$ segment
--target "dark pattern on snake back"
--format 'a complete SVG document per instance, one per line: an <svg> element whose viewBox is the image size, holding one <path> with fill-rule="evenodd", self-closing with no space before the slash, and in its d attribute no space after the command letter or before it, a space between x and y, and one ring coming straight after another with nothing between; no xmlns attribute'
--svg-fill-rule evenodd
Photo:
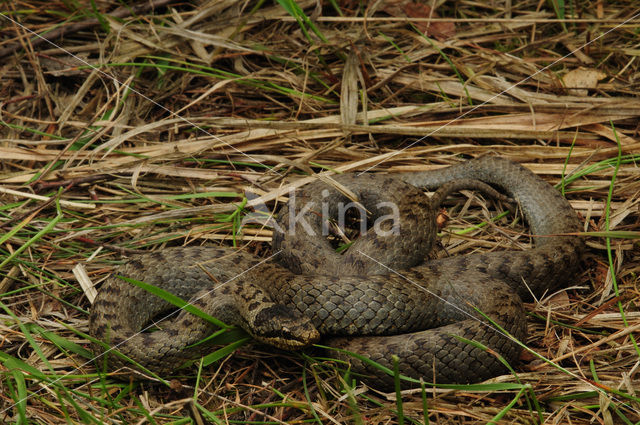
<svg viewBox="0 0 640 425"><path fill-rule="evenodd" d="M259 341L291 349L301 348L323 338L323 344L361 354L391 369L393 355L398 355L400 373L429 382L448 383L477 382L507 371L498 358L455 337L477 341L503 356L511 364L517 363L519 346L494 329L471 306L484 313L520 341L526 336L526 323L521 298L537 297L564 284L577 268L583 247L580 237L558 235L579 232L579 220L567 201L551 186L520 165L500 157L483 157L435 171L398 175L340 175L333 178L354 193L374 220L390 212L374 208L382 201L397 204L400 216L397 234L383 237L370 232L358 239L343 256L335 253L326 238L317 235L323 224L319 212L324 207L329 216L336 216L338 202L351 202L327 183L317 182L304 187L279 214L280 231L274 231L273 246L280 264L225 247L187 247L171 248L133 258L115 273L150 283L178 295L226 323L241 326ZM170 305L154 295L113 276L103 284L90 314L90 334L113 346L148 369L161 374L171 374L181 364L212 349L204 345L184 349L214 332L216 327L184 311L176 319L161 323L161 329L152 333L137 333ZM436 228L435 219L440 203L450 192L465 188L479 189L494 197L500 197L488 184L497 186L518 202L533 232L535 248L523 251L502 251L451 257L421 263L434 242ZM373 385L389 388L393 379L373 367L341 352L333 351L331 356L350 361L354 372L366 374ZM126 364L111 354L106 363L112 368ZM312 236L297 226L306 221L317 233ZM418 188L438 189L431 200ZM386 220L378 230L391 231L391 222ZM313 201L316 207L303 208ZM296 234L288 234L292 224ZM393 273L379 263L401 273Z"/></svg>

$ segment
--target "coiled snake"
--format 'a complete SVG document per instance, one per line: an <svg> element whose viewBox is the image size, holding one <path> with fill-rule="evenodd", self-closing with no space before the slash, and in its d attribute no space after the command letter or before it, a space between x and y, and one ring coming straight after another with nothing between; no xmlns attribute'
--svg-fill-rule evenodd
<svg viewBox="0 0 640 425"><path fill-rule="evenodd" d="M492 327L477 311L483 313L520 341L527 333L521 298L537 297L565 283L577 268L584 243L572 234L579 231L579 220L570 205L555 189L527 169L504 158L485 156L435 171L402 174L397 177L370 174L333 176L340 185L348 187L379 224L379 228L360 237L343 256L335 253L319 233L327 217L335 217L349 200L333 187L319 181L297 192L279 214L279 227L274 231L273 248L280 265L227 247L175 247L133 258L116 273L150 283L193 302L197 307L228 324L241 326L259 341L291 349L301 348L324 338L324 344L363 355L388 368L393 368L392 355L398 355L400 373L429 382L469 383L487 379L507 370L495 356L462 340L476 340L512 363L517 362L520 346ZM154 295L113 276L104 283L93 306L89 323L90 335L107 342L148 369L161 374L170 373L186 360L201 355L206 346L187 348L215 331L215 326L186 312L154 333L138 333L151 319L171 307ZM490 252L444 258L420 264L433 244L436 230L435 217L441 201L449 192L463 188L477 188L493 196L498 196L487 184L498 186L519 203L535 237L533 250ZM339 351L330 354L351 362L353 371L368 375L375 385L388 386L393 380L377 368ZM438 189L430 200L419 188ZM109 356L110 368L123 364L116 356ZM397 212L394 220L386 219L390 212Z"/></svg>

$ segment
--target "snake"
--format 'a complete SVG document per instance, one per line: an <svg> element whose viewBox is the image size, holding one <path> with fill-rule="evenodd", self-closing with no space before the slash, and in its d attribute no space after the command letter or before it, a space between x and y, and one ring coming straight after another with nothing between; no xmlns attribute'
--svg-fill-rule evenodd
<svg viewBox="0 0 640 425"><path fill-rule="evenodd" d="M135 364L160 375L174 374L178 366L212 351L210 345L199 342L220 329L217 325L176 307L148 291L117 277L122 276L152 284L177 296L228 325L240 326L258 342L289 350L299 350L316 343L331 348L331 357L370 384L382 388L393 387L396 373L406 378L408 386L420 382L464 384L478 382L506 373L508 365L517 364L527 332L526 315L523 302L566 286L578 269L585 244L579 236L580 222L576 213L559 191L522 165L500 156L486 155L435 170L405 173L346 173L318 180L293 192L280 211L273 231L272 248L274 255L266 259L232 247L210 245L171 247L132 257L103 283L91 308L88 333L99 342L94 349L105 355L100 365L110 370ZM436 218L444 200L452 192L464 189L478 190L491 197L519 206L531 230L532 248L482 252L425 260L433 246L438 229ZM326 233L350 207L367 225L343 254L337 253ZM156 324L155 319L174 309L172 317ZM113 355L110 346L125 356ZM436 191L430 198L424 191ZM154 332L146 331L152 323Z"/></svg>

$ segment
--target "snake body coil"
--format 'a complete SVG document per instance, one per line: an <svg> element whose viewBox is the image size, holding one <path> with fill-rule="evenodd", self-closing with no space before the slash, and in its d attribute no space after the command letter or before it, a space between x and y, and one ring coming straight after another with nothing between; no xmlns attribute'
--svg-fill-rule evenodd
<svg viewBox="0 0 640 425"><path fill-rule="evenodd" d="M495 356L463 341L474 340L502 355L510 364L517 361L519 346L489 324L477 311L489 317L519 341L526 336L526 324L521 300L559 287L577 269L582 249L580 238L560 235L579 231L578 217L565 199L551 186L519 165L499 157L483 157L436 171L401 175L403 182L388 176L335 176L336 181L353 192L364 207L383 222L375 233L359 238L344 256L336 255L317 231L325 225L317 211L333 216L340 213L338 205L351 202L338 191L320 182L305 187L281 213L272 244L284 267L226 247L191 247L173 248L136 257L116 273L156 285L194 303L199 308L226 323L241 326L260 341L288 348L299 348L326 337L326 345L358 353L392 370L392 355L398 355L400 373L430 382L476 382L499 374L507 370ZM207 345L184 349L214 332L216 327L184 311L154 333L139 333L153 318L171 306L153 295L112 276L101 288L90 315L90 333L113 346L148 369L164 374L175 370L178 365L203 353ZM519 203L535 236L535 248L524 251L493 252L446 258L420 264L433 244L436 230L435 218L440 202L449 192L463 188L477 188L493 196L498 196L486 183L502 188ZM379 369L341 352L334 352L335 356L351 361L353 370L372 376L375 384L388 387L393 380ZM375 212L373 205L397 206L397 228L383 216L391 211ZM431 199L425 197L419 188L439 189ZM110 367L123 364L117 357L109 356Z"/></svg>

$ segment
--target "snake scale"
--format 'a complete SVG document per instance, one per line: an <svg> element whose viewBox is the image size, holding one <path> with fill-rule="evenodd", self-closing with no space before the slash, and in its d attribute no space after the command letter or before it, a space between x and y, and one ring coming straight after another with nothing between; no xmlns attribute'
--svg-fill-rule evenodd
<svg viewBox="0 0 640 425"><path fill-rule="evenodd" d="M564 284L577 271L584 243L576 235L580 227L576 212L554 188L521 165L500 157L484 156L438 170L393 176L365 174L358 176L347 174L333 177L338 184L349 189L374 220L381 219L376 232L366 232L342 255L336 254L325 237L318 236L327 216L335 217L350 200L333 186L319 180L297 191L280 212L272 243L279 262L267 261L241 251L218 246L177 247L138 256L122 266L115 273L150 283L173 293L225 323L240 326L259 341L288 349L300 349L322 338L325 345L360 354L391 369L393 354L398 356L400 374L439 383L471 383L490 378L507 370L491 351L501 354L511 365L518 361L519 346L493 327L476 311L480 311L520 341L527 335L522 299L539 296ZM173 372L179 365L206 352L206 343L185 349L215 331L217 327L182 310L175 319L162 322L157 332L140 332L152 319L172 306L157 297L116 277L110 277L101 288L90 313L89 328L91 336L106 342L150 370L164 375ZM502 189L519 204L535 238L532 250L476 253L423 262L434 241L437 228L435 220L440 203L451 192L465 188L478 189L494 197L501 197L491 186ZM389 388L393 378L357 358L336 349L330 355L350 362L353 371L367 375L370 383ZM375 210L378 205L397 205L397 221L388 219L392 207ZM108 367L113 368L124 364L115 356L108 356ZM474 340L491 349L486 352L460 339ZM437 190L429 199L421 189Z"/></svg>

